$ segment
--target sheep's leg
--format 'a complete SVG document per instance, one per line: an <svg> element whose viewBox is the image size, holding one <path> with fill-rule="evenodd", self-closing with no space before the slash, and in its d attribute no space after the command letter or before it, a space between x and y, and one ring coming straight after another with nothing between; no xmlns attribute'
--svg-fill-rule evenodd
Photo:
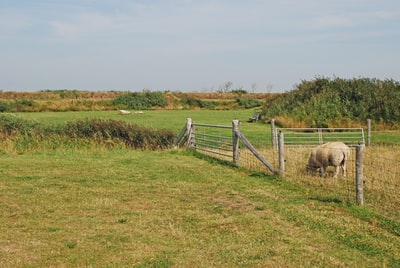
<svg viewBox="0 0 400 268"><path fill-rule="evenodd" d="M346 163L343 163L342 167L343 173L343 177L346 178Z"/></svg>
<svg viewBox="0 0 400 268"><path fill-rule="evenodd" d="M334 177L332 178L336 179L338 177L340 166L335 166L335 170Z"/></svg>
<svg viewBox="0 0 400 268"><path fill-rule="evenodd" d="M323 166L321 166L320 171L321 177L325 177L325 167Z"/></svg>

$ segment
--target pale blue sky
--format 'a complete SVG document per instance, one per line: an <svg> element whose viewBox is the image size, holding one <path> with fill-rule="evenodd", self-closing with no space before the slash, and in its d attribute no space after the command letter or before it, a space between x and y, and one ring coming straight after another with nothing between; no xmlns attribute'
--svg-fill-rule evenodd
<svg viewBox="0 0 400 268"><path fill-rule="evenodd" d="M392 0L205 0L2 0L0 4L0 89L6 91L30 91L47 89L120 90L140 91L144 89L180 91L210 91L217 90L228 81L233 82L233 88L243 88L256 92L282 92L290 90L303 80L309 80L319 76L349 78L365 77L400 80L400 0Z"/></svg>

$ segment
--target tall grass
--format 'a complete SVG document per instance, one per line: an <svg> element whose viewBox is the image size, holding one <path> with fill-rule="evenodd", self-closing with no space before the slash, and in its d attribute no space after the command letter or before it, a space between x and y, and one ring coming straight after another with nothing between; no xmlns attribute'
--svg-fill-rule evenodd
<svg viewBox="0 0 400 268"><path fill-rule="evenodd" d="M13 151L19 154L40 149L48 149L76 147L80 147L89 148L102 146L109 148L125 146L129 148L154 150L159 149L166 149L171 147L173 143L175 135L172 131L164 129L158 129L146 128L123 121L96 119L82 119L68 122L63 125L51 126L44 126L34 122L17 117L13 115L0 115L0 134L5 150L9 152Z"/></svg>

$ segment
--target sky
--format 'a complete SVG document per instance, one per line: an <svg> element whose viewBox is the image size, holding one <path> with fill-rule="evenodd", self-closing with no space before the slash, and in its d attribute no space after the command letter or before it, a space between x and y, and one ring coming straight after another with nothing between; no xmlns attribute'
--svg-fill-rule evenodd
<svg viewBox="0 0 400 268"><path fill-rule="evenodd" d="M220 90L229 83L233 89L244 89L250 92L286 92L293 89L304 80L311 80L319 77L352 79L362 77L400 80L400 0L394 0L164 0L1 0L0 5L0 91L31 91L64 89L98 91L139 91L146 90L157 91L208 92Z"/></svg>

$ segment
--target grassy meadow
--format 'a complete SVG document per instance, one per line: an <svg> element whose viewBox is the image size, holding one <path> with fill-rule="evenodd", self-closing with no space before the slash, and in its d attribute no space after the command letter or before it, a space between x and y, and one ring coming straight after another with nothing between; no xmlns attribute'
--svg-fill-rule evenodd
<svg viewBox="0 0 400 268"><path fill-rule="evenodd" d="M357 217L347 208L334 202L322 201L310 194L305 195L303 190L279 179L215 163L211 160L192 155L180 150L163 151L101 150L82 151L77 149L73 151L38 152L27 155L1 155L0 188L2 220L0 224L0 266L5 267L240 267L394 267L400 264L400 238L364 219Z"/></svg>
<svg viewBox="0 0 400 268"><path fill-rule="evenodd" d="M233 119L238 119L242 121L246 121L255 113L251 110L245 110L241 109L239 110L147 110L140 114L119 115L117 111L88 111L66 112L47 112L33 113L29 112L19 113L15 113L20 117L31 120L35 120L43 124L53 125L54 124L61 124L71 120L87 118L97 118L121 120L139 124L148 127L161 128L176 129L180 131L185 124L187 118L192 118L194 121L203 123L205 122L209 123L230 125Z"/></svg>
<svg viewBox="0 0 400 268"><path fill-rule="evenodd" d="M180 149L157 151L127 149L122 146L111 149L93 144L61 146L50 150L46 147L19 153L7 149L14 140L0 141L0 216L0 267L400 267L400 223L385 224L385 218L377 217L366 208L353 206L335 199L323 198L317 193L291 181L233 166L224 162ZM178 134L189 116L196 122L229 125L233 119L242 120L241 129L251 141L270 142L270 125L245 122L254 112L250 110L208 111L193 110L169 111L154 110L125 116L118 115L116 111L37 113L18 113L17 116L49 125L62 124L71 120L96 117L123 120L152 128L168 128ZM379 137L379 143L388 140L393 144L400 144L397 131Z"/></svg>

